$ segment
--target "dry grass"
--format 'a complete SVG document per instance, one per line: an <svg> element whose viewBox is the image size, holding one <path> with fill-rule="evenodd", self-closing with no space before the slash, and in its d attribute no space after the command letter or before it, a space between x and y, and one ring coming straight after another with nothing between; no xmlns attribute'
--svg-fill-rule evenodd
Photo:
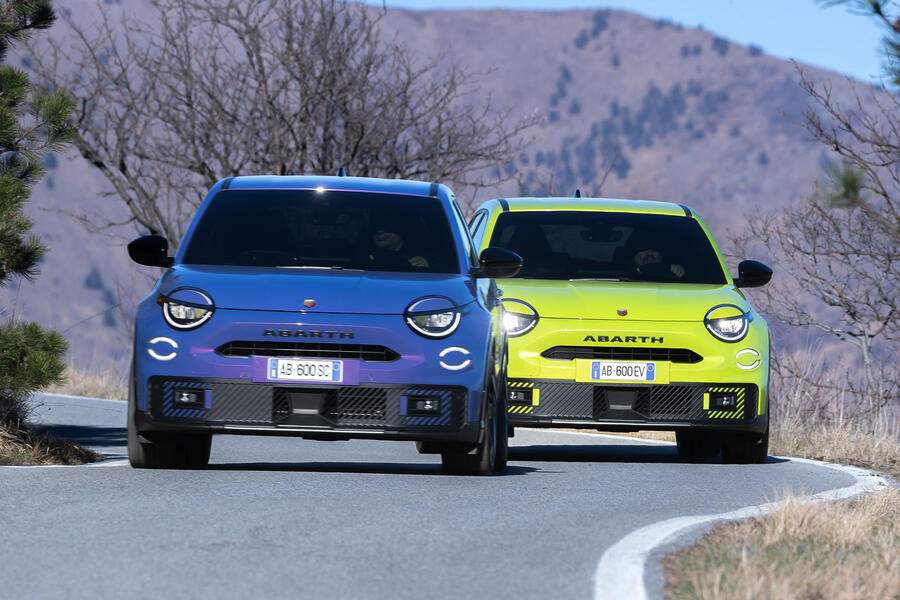
<svg viewBox="0 0 900 600"><path fill-rule="evenodd" d="M64 382L49 387L42 391L54 393L114 399L123 399L127 397L126 374L110 371L99 374L88 373L76 370L69 365L64 374Z"/></svg>
<svg viewBox="0 0 900 600"><path fill-rule="evenodd" d="M718 526L691 547L668 555L663 561L666 578L666 597L676 599L762 598L807 599L900 599L900 488L894 488L851 502L810 504L788 497L785 506L766 518ZM812 427L786 426L772 428L770 454L803 457L879 470L900 479L900 442L896 436L868 432L855 425L820 424Z"/></svg>
<svg viewBox="0 0 900 600"><path fill-rule="evenodd" d="M843 503L810 504L790 498L785 506L766 518L752 520L736 525L720 525L690 548L669 555L663 561L667 582L666 597L674 599L754 599L758 598L859 600L900 598L900 489L895 488L851 502Z"/></svg>
<svg viewBox="0 0 900 600"><path fill-rule="evenodd" d="M91 451L81 447L69 441L57 438L46 433L29 428L14 428L0 427L0 465L75 465L101 461L103 457Z"/></svg>
<svg viewBox="0 0 900 600"><path fill-rule="evenodd" d="M578 430L581 431L589 431L592 433L599 433L607 435L613 435L643 439L663 441L675 442L675 433L670 431L650 431L628 432L611 432L591 430Z"/></svg>
<svg viewBox="0 0 900 600"><path fill-rule="evenodd" d="M900 441L897 437L870 433L853 426L832 426L821 425L809 428L791 427L781 427L773 428L770 444L770 454L808 458L843 464L853 465L884 472L900 480Z"/></svg>
<svg viewBox="0 0 900 600"><path fill-rule="evenodd" d="M22 422L20 426L0 426L0 465L75 465L101 461L103 457L70 441L54 437ZM125 377L117 373L90 374L78 371L69 366L64 373L62 383L48 387L42 391L55 393L115 399L124 399L126 395ZM26 414L19 417L23 419L28 418Z"/></svg>

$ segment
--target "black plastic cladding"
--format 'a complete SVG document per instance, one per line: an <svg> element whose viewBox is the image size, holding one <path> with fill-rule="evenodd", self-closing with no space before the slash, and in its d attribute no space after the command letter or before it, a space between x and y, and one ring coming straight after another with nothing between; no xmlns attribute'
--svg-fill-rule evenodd
<svg viewBox="0 0 900 600"><path fill-rule="evenodd" d="M239 341L231 341L216 348L216 353L222 356L231 357L248 357L252 356L308 358L353 359L371 362L392 362L399 359L400 355L396 351L380 345L307 343L283 342Z"/></svg>
<svg viewBox="0 0 900 600"><path fill-rule="evenodd" d="M648 422L660 421L709 422L741 422L753 419L756 415L758 394L756 385L734 386L729 387L744 387L747 395L743 414L740 418L716 420L708 418L703 407L703 394L711 387L721 387L721 384L687 383L654 386L577 383L544 382L535 380L533 389L540 389L539 405L534 407L532 416L565 419L582 419L589 420L609 418L623 418L622 412L606 414L609 408L606 391L611 390L633 390L637 392L631 413L633 419L642 419Z"/></svg>
<svg viewBox="0 0 900 600"><path fill-rule="evenodd" d="M613 347L571 346L555 346L544 351L540 356L554 360L593 359L622 360L642 360L665 361L676 363L696 364L702 361L703 357L689 349L673 348L647 348Z"/></svg>
<svg viewBox="0 0 900 600"><path fill-rule="evenodd" d="M158 420L220 424L277 425L288 417L287 390L306 390L326 393L322 416L335 426L374 429L411 430L415 429L452 431L461 429L465 424L468 395L464 387L444 386L373 384L354 386L341 386L259 383L242 380L213 380L154 376L149 379L148 389L151 415ZM176 413L164 408L165 389L187 387L211 390L211 408L190 413ZM429 424L426 418L400 415L400 398L405 395L433 395L445 401L449 409L445 419L434 417L434 424Z"/></svg>

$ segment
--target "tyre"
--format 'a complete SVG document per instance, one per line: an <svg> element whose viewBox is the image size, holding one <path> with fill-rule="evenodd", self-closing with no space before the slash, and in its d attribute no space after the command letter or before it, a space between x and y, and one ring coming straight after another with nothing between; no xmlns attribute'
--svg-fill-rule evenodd
<svg viewBox="0 0 900 600"><path fill-rule="evenodd" d="M129 461L132 467L137 468L200 469L208 465L211 447L212 434L171 435L161 436L151 441L142 441L135 425L136 407L133 378L131 378L128 401L127 444Z"/></svg>
<svg viewBox="0 0 900 600"><path fill-rule="evenodd" d="M723 441L723 462L731 464L759 464L765 462L768 455L769 429L767 425L766 431L761 435L757 434L753 435L740 435Z"/></svg>
<svg viewBox="0 0 900 600"><path fill-rule="evenodd" d="M428 441L417 441L415 443L418 454L440 454L442 444Z"/></svg>
<svg viewBox="0 0 900 600"><path fill-rule="evenodd" d="M507 398L506 381L505 370L502 376L501 383L498 387L499 391L496 395L496 400L497 408L495 421L496 425L495 433L496 439L496 455L494 467L494 472L504 472L507 466L509 453L508 444L509 432Z"/></svg>
<svg viewBox="0 0 900 600"><path fill-rule="evenodd" d="M136 401L134 393L134 388L133 369L129 379L128 405L127 408L127 448L129 461L132 467L137 468L148 468L148 457L143 445L139 440L139 435L135 425L136 407Z"/></svg>
<svg viewBox="0 0 900 600"><path fill-rule="evenodd" d="M499 413L499 404L493 386L486 399L487 403L484 434L481 441L476 447L473 453L468 454L448 452L442 454L442 467L445 473L457 475L477 475L482 476L494 473L498 464L498 449L503 455L504 467L505 467L507 439L505 421L502 430L498 430Z"/></svg>
<svg viewBox="0 0 900 600"><path fill-rule="evenodd" d="M129 459L133 467L140 468L181 469L202 469L208 465L211 447L212 434L173 435L169 434L155 437L153 441L143 442L136 440L135 445L131 444L131 435L129 435Z"/></svg>
<svg viewBox="0 0 900 600"><path fill-rule="evenodd" d="M676 431L676 435L677 451L679 456L685 458L710 458L716 456L720 449L720 443L716 436L710 433L694 431Z"/></svg>

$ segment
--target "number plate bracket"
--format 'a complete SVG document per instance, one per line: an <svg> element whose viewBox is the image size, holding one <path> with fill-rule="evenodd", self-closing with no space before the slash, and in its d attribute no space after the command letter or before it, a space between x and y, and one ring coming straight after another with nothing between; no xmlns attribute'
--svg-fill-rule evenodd
<svg viewBox="0 0 900 600"><path fill-rule="evenodd" d="M576 359L576 382L596 383L669 384L669 374L669 362L637 361L623 361ZM652 373L652 377L648 379L648 373Z"/></svg>

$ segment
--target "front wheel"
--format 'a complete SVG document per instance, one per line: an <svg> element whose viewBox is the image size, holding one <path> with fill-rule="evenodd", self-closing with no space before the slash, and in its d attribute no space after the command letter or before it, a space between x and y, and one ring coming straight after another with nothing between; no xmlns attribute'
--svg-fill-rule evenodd
<svg viewBox="0 0 900 600"><path fill-rule="evenodd" d="M203 469L208 465L212 435L207 433L159 436L151 440L142 439L135 424L136 410L136 400L134 396L134 382L130 377L130 385L127 415L127 445L129 462L133 468Z"/></svg>
<svg viewBox="0 0 900 600"><path fill-rule="evenodd" d="M496 455L494 467L494 472L501 472L505 471L508 462L509 450L508 443L509 433L507 397L505 372L500 389L502 393L497 394L496 405L497 403L497 411L495 421L496 451Z"/></svg>
<svg viewBox="0 0 900 600"><path fill-rule="evenodd" d="M719 453L720 446L718 438L712 434L700 431L676 431L676 436L677 450L679 457L686 458L710 458L715 456Z"/></svg>
<svg viewBox="0 0 900 600"><path fill-rule="evenodd" d="M741 435L731 439L723 440L723 445L722 449L723 457L723 462L733 464L759 464L764 463L768 455L769 433L768 425L765 431L762 435L757 434L753 435Z"/></svg>
<svg viewBox="0 0 900 600"><path fill-rule="evenodd" d="M507 453L507 429L505 419L502 420L502 429L499 428L501 419L499 415L501 405L492 389L488 394L486 399L487 405L483 436L473 453L464 454L448 452L442 454L442 467L445 473L459 475L476 475L480 476L489 475L505 468ZM501 404L505 407L505 402ZM502 460L502 469L500 466Z"/></svg>
<svg viewBox="0 0 900 600"><path fill-rule="evenodd" d="M135 434L133 443L131 431L129 429L129 461L134 468L185 469L204 469L208 464L211 447L212 434L170 435L160 436L151 441L143 442L137 439Z"/></svg>

